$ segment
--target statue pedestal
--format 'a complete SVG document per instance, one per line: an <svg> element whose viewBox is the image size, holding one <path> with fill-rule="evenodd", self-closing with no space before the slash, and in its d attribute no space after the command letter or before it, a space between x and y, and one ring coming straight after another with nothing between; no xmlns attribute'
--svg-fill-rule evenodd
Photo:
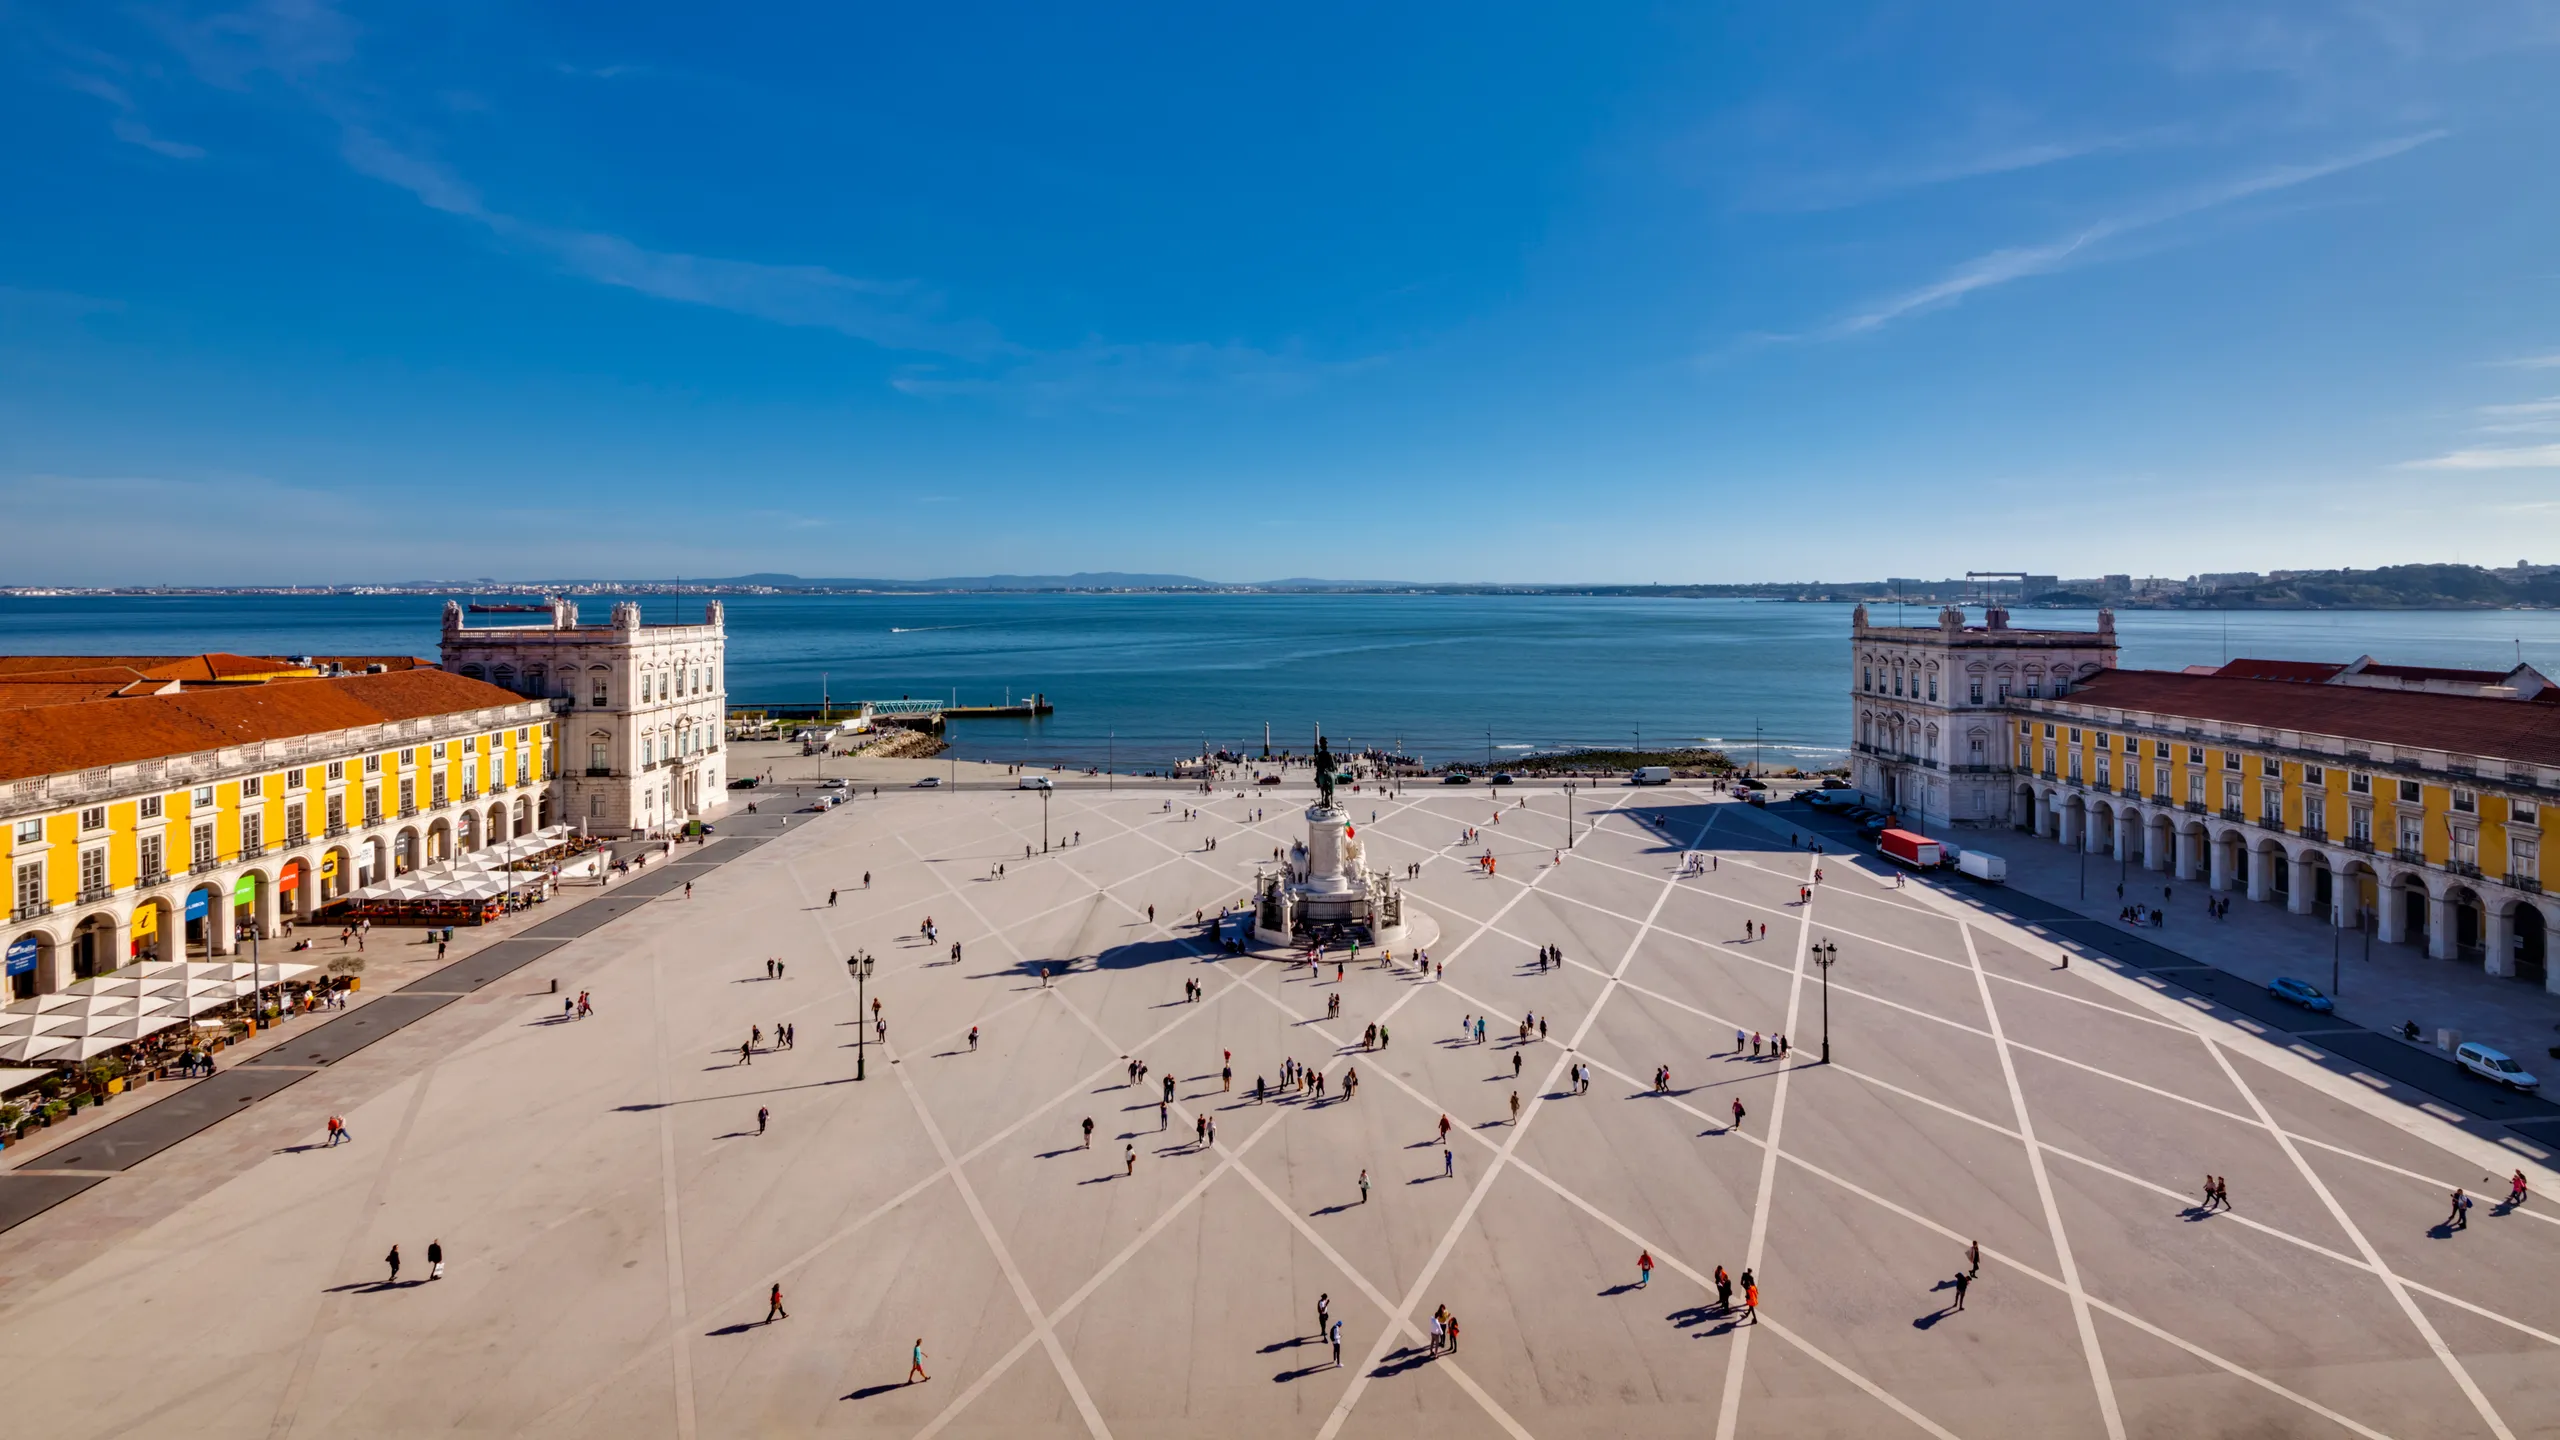
<svg viewBox="0 0 2560 1440"><path fill-rule="evenodd" d="M1342 810L1320 806L1312 806L1305 812L1309 827L1307 872L1303 887L1309 895L1349 895L1363 888L1345 863L1344 833L1348 822Z"/></svg>

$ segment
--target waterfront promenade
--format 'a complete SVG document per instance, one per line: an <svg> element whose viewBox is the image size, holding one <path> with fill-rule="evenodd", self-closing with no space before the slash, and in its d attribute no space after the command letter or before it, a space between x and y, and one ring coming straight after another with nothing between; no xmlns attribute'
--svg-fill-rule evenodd
<svg viewBox="0 0 2560 1440"><path fill-rule="evenodd" d="M1221 953L1191 918L1245 895L1254 864L1303 829L1304 788L1202 797L1166 785L1057 791L1041 858L1042 798L1009 788L893 789L942 765L910 761L831 814L731 818L687 899L680 881L0 1238L0 1334L13 1361L12 1413L31 1433L745 1435L2408 1435L2560 1434L2560 1195L2495 1214L2515 1151L2199 1003L2083 960L1947 895L1788 845L1792 819L1682 789L1583 791L1584 832L1563 864L1560 795L1435 786L1343 797L1374 862L1423 866L1408 894L1438 922L1445 979L1356 965L1342 978ZM872 952L888 1038L854 1082L855 991L842 957ZM1327 1099L1253 1100L1286 1056L1327 1069ZM1716 1266L1760 1281L1759 1323L1713 1308ZM1834 1064L1818 1064L1823 990L1807 946L1837 942L1828 993ZM1733 1053L1735 1027L1794 1037L1788 1060ZM1431 1356L1425 1332L1442 1304L1462 1321L1456 1354ZM2436 1232L2456 1184L2482 1197L2465 1231ZM1314 1339L1319 1294L1343 1324L1343 1365ZM2229 1178L2233 1210L2195 1207L2206 1172ZM1978 1239L1983 1261L1959 1312L1952 1279ZM354 1143L320 1148L326 1115L348 1116ZM564 1021L550 978L598 1010ZM1458 1041L1461 1019L1491 1013L1485 1044ZM918 1337L932 1380L901 1384Z"/></svg>

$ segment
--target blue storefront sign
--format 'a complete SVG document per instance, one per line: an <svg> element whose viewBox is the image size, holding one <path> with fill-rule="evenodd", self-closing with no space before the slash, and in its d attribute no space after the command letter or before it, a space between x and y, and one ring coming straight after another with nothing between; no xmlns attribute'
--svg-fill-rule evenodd
<svg viewBox="0 0 2560 1440"><path fill-rule="evenodd" d="M185 909L185 918L192 920L205 918L208 911L210 892L199 888L189 894Z"/></svg>
<svg viewBox="0 0 2560 1440"><path fill-rule="evenodd" d="M32 973L35 969L40 949L38 940L33 936L25 936L10 944L6 953L6 974L10 976Z"/></svg>

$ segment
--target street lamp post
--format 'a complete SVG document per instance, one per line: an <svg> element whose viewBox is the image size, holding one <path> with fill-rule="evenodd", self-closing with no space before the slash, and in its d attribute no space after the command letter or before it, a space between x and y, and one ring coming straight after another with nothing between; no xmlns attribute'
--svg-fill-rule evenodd
<svg viewBox="0 0 2560 1440"><path fill-rule="evenodd" d="M1567 803L1567 848L1574 848L1574 824L1573 803L1576 786L1569 779L1564 786Z"/></svg>
<svg viewBox="0 0 2560 1440"><path fill-rule="evenodd" d="M1042 854L1048 853L1050 847L1049 832L1049 802L1052 790L1045 785L1040 792L1043 809L1043 829Z"/></svg>
<svg viewBox="0 0 2560 1440"><path fill-rule="evenodd" d="M857 983L857 1072L856 1081L864 1080L866 1073L868 1029L866 997L867 981L873 973L875 962L867 951L858 951L847 959L848 970Z"/></svg>
<svg viewBox="0 0 2560 1440"><path fill-rule="evenodd" d="M1831 1060L1828 1031L1828 972L1836 958L1836 945L1827 939L1810 946L1810 952L1822 975L1822 1028L1821 1059L1826 1066Z"/></svg>

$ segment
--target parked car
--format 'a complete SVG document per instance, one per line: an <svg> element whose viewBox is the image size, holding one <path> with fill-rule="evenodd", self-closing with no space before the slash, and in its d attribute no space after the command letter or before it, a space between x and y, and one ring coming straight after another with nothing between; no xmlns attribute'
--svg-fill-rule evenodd
<svg viewBox="0 0 2560 1440"><path fill-rule="evenodd" d="M1820 788L1827 791L1832 790L1845 790L1851 788L1847 780L1834 776L1823 778Z"/></svg>
<svg viewBox="0 0 2560 1440"><path fill-rule="evenodd" d="M2317 1013L2333 1013L2334 1007L2332 999L2310 984L2295 978L2279 976L2268 985L2268 993L2278 999Z"/></svg>
<svg viewBox="0 0 2560 1440"><path fill-rule="evenodd" d="M727 789L732 790L750 790L756 788L761 782L761 777L755 776L747 776L734 779L728 782Z"/></svg>
<svg viewBox="0 0 2560 1440"><path fill-rule="evenodd" d="M838 777L832 777L821 781L820 788L824 791L844 791L848 789L849 783L846 779Z"/></svg>
<svg viewBox="0 0 2560 1440"><path fill-rule="evenodd" d="M928 775L919 779L909 788L939 788L941 784L941 777Z"/></svg>
<svg viewBox="0 0 2560 1440"><path fill-rule="evenodd" d="M1044 791L1055 789L1050 776L1026 774L1018 778L1017 789Z"/></svg>
<svg viewBox="0 0 2560 1440"><path fill-rule="evenodd" d="M1277 773L1260 775L1255 784L1266 786L1275 786L1282 783L1282 777Z"/></svg>
<svg viewBox="0 0 2560 1440"><path fill-rule="evenodd" d="M1862 837L1872 839L1880 837L1889 827L1881 816L1868 819L1859 825L1859 833Z"/></svg>
<svg viewBox="0 0 2560 1440"><path fill-rule="evenodd" d="M1508 785L1514 783L1514 777L1506 772L1497 772L1488 777L1488 783L1492 785Z"/></svg>
<svg viewBox="0 0 2560 1440"><path fill-rule="evenodd" d="M1473 783L1473 777L1463 772L1450 772L1444 776L1442 784L1447 785L1465 785Z"/></svg>
<svg viewBox="0 0 2560 1440"><path fill-rule="evenodd" d="M2499 1050L2473 1042L2466 1042L2456 1047L2453 1058L2458 1066L2482 1078L2528 1093L2538 1090L2539 1078L2520 1067L2516 1062Z"/></svg>

